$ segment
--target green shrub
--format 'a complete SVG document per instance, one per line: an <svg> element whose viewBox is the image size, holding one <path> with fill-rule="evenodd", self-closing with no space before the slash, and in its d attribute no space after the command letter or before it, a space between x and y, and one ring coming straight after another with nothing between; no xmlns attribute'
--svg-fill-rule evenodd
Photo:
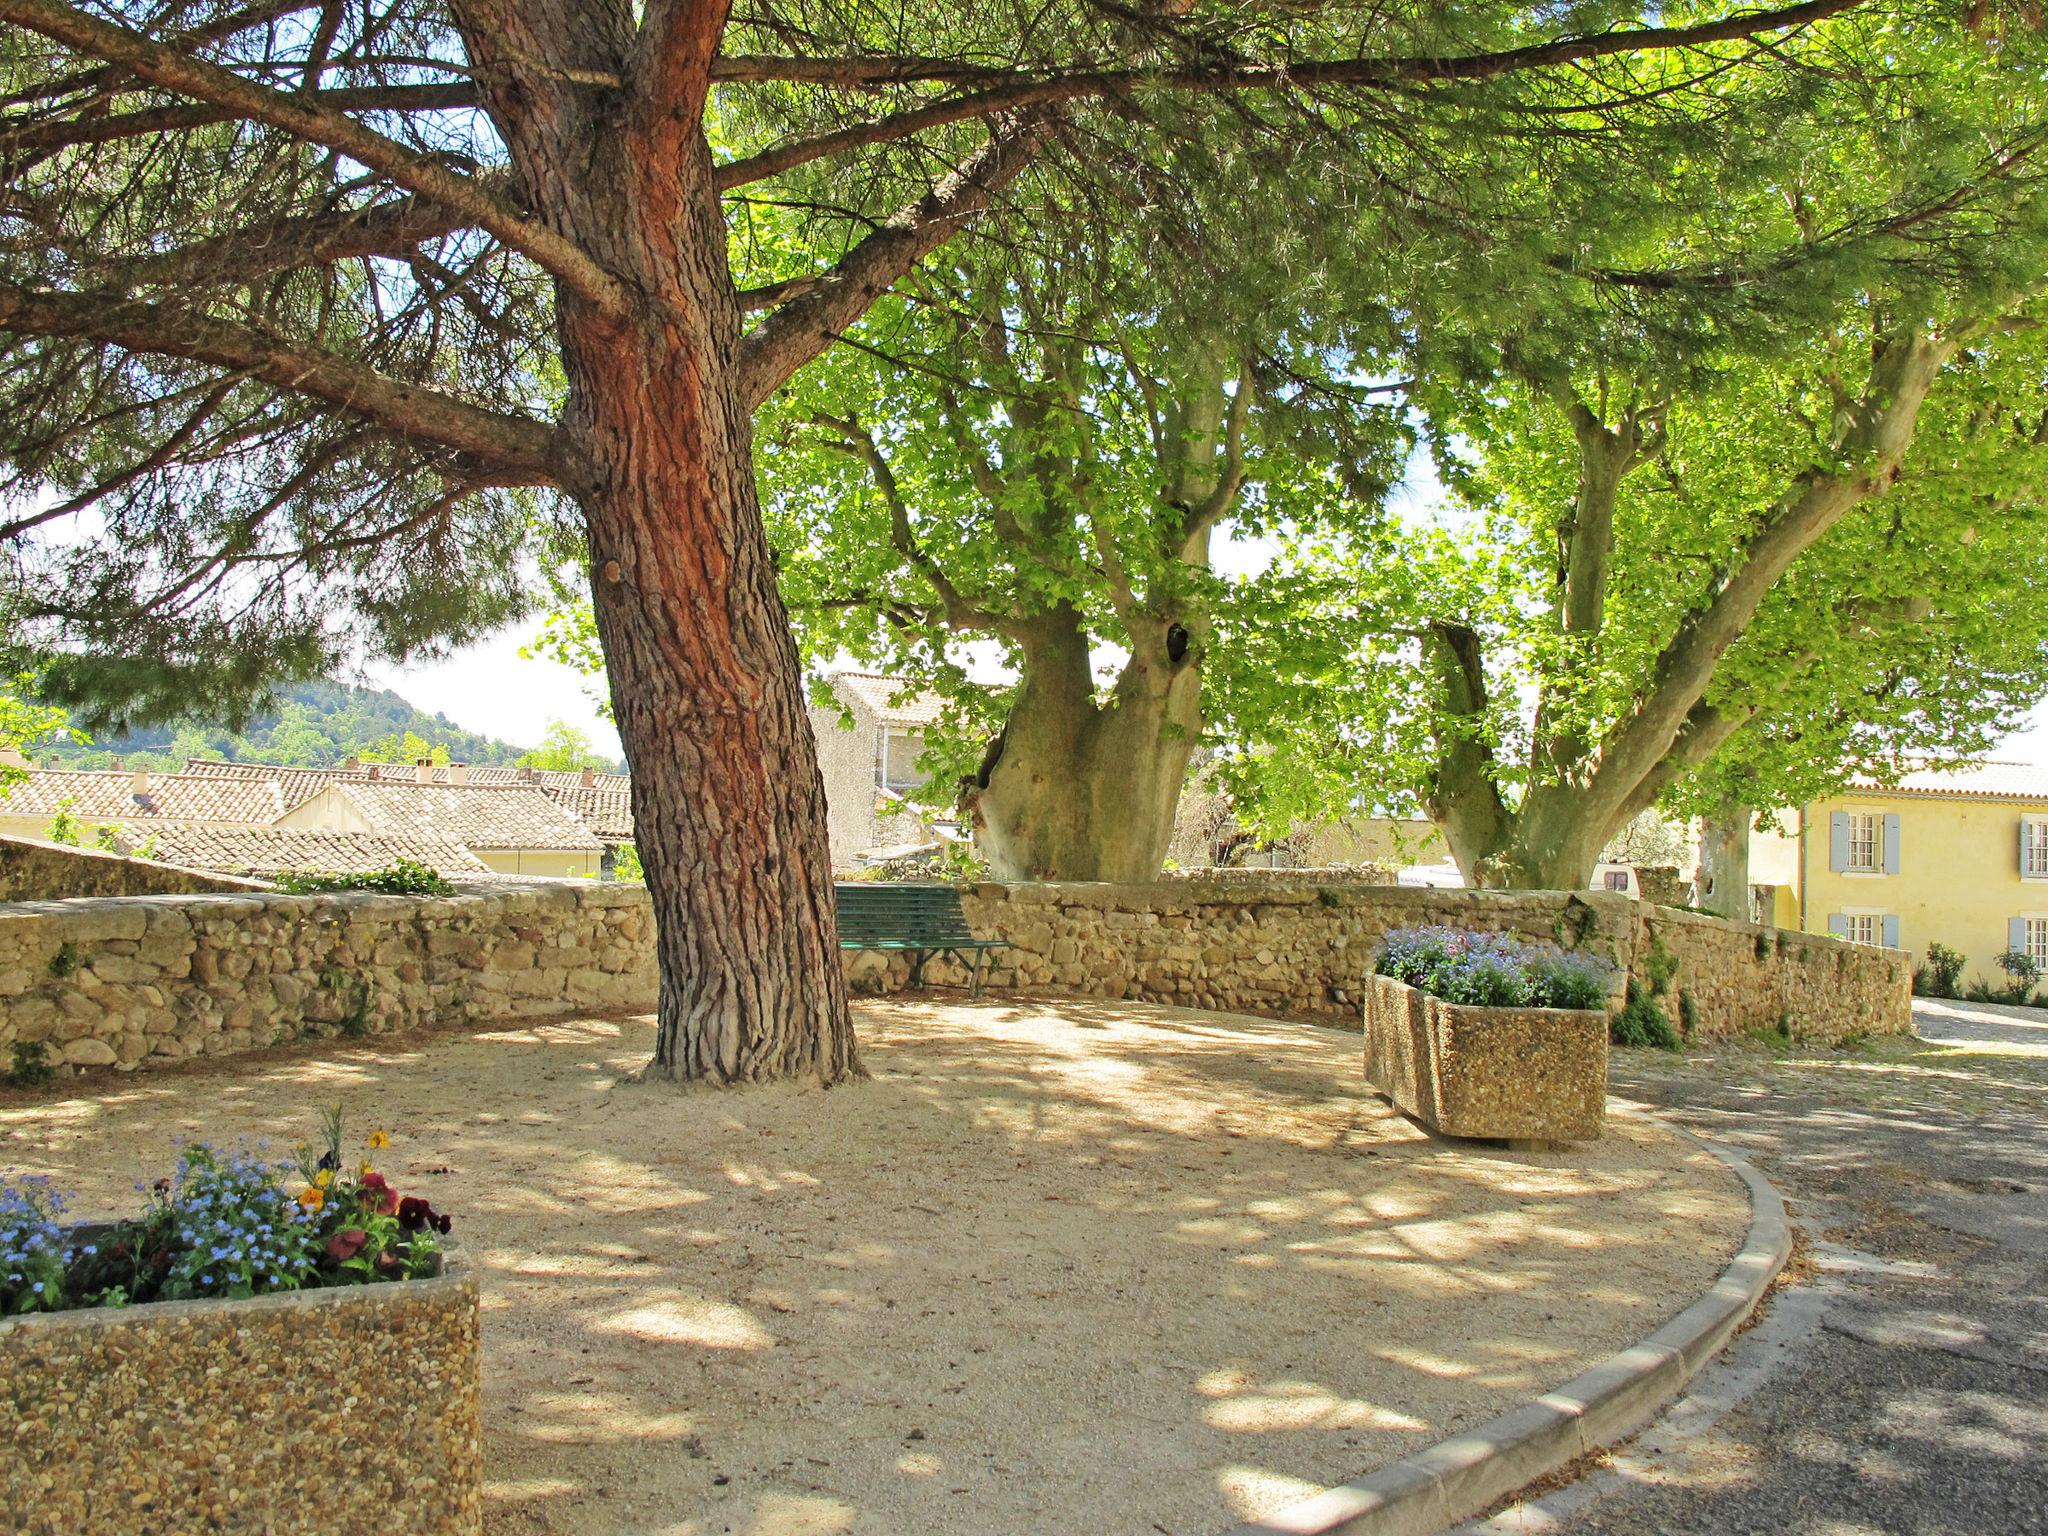
<svg viewBox="0 0 2048 1536"><path fill-rule="evenodd" d="M278 890L287 894L314 894L345 891L368 891L382 894L439 896L451 894L454 887L435 871L416 861L401 857L386 869L367 873L335 874L301 871L283 871L272 882Z"/></svg>
<svg viewBox="0 0 2048 1536"><path fill-rule="evenodd" d="M1914 991L1920 995L1938 998L1953 998L1957 996L1959 984L1967 961L1962 953L1936 940L1927 946L1926 966L1914 972Z"/></svg>
<svg viewBox="0 0 2048 1536"><path fill-rule="evenodd" d="M79 969L80 961L74 944L67 940L60 943L53 955L48 967L50 973L54 978L63 979L68 978Z"/></svg>
<svg viewBox="0 0 2048 1536"><path fill-rule="evenodd" d="M11 1087L34 1087L49 1083L55 1076L55 1068L48 1062L46 1049L42 1042L16 1041L12 1045L12 1067L0 1076L0 1081Z"/></svg>
<svg viewBox="0 0 2048 1536"><path fill-rule="evenodd" d="M1615 1046L1675 1050L1680 1049L1680 1038L1661 1008L1631 979L1628 984L1625 1005L1610 1023L1610 1039Z"/></svg>
<svg viewBox="0 0 2048 1536"><path fill-rule="evenodd" d="M1689 990L1681 989L1678 996L1679 1026L1682 1035L1689 1038L1695 1034L1698 1026L1698 1009L1695 999Z"/></svg>

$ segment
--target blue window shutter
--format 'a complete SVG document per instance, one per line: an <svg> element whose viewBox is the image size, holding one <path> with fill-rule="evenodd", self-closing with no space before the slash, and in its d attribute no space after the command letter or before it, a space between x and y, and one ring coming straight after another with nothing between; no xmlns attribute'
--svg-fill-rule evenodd
<svg viewBox="0 0 2048 1536"><path fill-rule="evenodd" d="M1884 916L1882 922L1882 940L1885 947L1893 949L1899 949L1900 927L1900 919L1896 914Z"/></svg>
<svg viewBox="0 0 2048 1536"><path fill-rule="evenodd" d="M2007 949L2025 952L2027 948L2027 924L2023 917L2009 918Z"/></svg>
<svg viewBox="0 0 2048 1536"><path fill-rule="evenodd" d="M1830 835L1829 870L1833 872L1843 872L1848 868L1849 826L1848 812L1836 811L1830 815Z"/></svg>
<svg viewBox="0 0 2048 1536"><path fill-rule="evenodd" d="M1888 875L1900 874L1900 817L1895 814L1887 814L1884 819L1884 842L1883 857L1884 873Z"/></svg>
<svg viewBox="0 0 2048 1536"><path fill-rule="evenodd" d="M1830 913L1827 918L1827 931L1832 936L1845 939L1848 937L1848 922L1846 916L1840 913Z"/></svg>

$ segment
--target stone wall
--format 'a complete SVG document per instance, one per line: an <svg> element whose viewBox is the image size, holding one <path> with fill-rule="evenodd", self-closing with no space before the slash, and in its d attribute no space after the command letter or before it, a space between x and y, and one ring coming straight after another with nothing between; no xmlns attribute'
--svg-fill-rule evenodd
<svg viewBox="0 0 2048 1536"><path fill-rule="evenodd" d="M323 1536L475 1536L483 1529L479 1298L477 1281L451 1260L448 1272L431 1279L280 1293L245 1300L170 1302L0 1318L0 1423L0 1509L21 1536L148 1536L203 1531L235 1536L317 1531Z"/></svg>
<svg viewBox="0 0 2048 1536"><path fill-rule="evenodd" d="M172 895L264 890L260 883L113 854L0 836L0 903L106 896Z"/></svg>
<svg viewBox="0 0 2048 1536"><path fill-rule="evenodd" d="M1704 1039L1787 1025L1795 1037L1829 1043L1855 1031L1904 1032L1910 1029L1909 968L1904 954L1785 930L1737 924L1640 902L1619 892L1502 892L1402 887L1344 881L1267 880L1250 889L1237 880L1192 878L1150 885L979 885L963 893L964 910L977 933L1010 939L1016 948L989 954L988 986L1075 992L1274 1016L1356 1022L1379 939L1393 929L1429 924L1499 932L1595 953L1638 981L1672 1020ZM907 985L908 962L900 955L864 951L848 955L848 978L857 991L895 992ZM943 961L926 967L930 981L963 981L965 969ZM1658 976L1657 943L1671 956Z"/></svg>
<svg viewBox="0 0 2048 1536"><path fill-rule="evenodd" d="M0 1070L16 1041L41 1044L52 1063L129 1068L257 1047L306 1035L369 1034L418 1024L650 1009L656 996L652 917L644 887L619 883L537 882L468 888L449 898L258 894L106 898L0 905ZM990 954L986 982L993 989L1054 991L1358 1025L1375 948L1388 930L1431 923L1502 932L1600 955L1639 983L1673 1020L1704 1039L1786 1024L1795 1036L1829 1042L1854 1031L1901 1032L1911 1027L1905 955L1649 906L1617 893L1506 893L1225 877L1138 884L975 885L962 898L975 932L1016 945ZM908 960L899 953L848 952L847 975L856 992L895 992L907 986ZM934 960L928 980L964 982L964 967Z"/></svg>
<svg viewBox="0 0 2048 1536"><path fill-rule="evenodd" d="M8 1061L14 1041L41 1043L49 1062L129 1067L258 1047L311 1034L371 1034L428 1022L531 1017L651 1006L655 990L651 911L641 886L590 882L536 882L465 890L443 899L349 893L292 897L277 893L75 900L0 906L0 1065Z"/></svg>

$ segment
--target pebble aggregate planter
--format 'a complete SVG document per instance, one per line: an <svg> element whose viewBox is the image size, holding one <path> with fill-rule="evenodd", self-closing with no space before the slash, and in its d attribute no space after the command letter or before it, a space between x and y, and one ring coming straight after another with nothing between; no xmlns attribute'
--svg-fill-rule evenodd
<svg viewBox="0 0 2048 1536"><path fill-rule="evenodd" d="M1465 1006L1449 1003L1386 976L1372 977L1365 1002L1364 1053L1366 1080L1405 1113L1438 1133L1459 1137L1546 1141L1594 1140L1601 1134L1605 1108L1609 1022L1605 1010Z"/></svg>
<svg viewBox="0 0 2048 1536"><path fill-rule="evenodd" d="M478 1285L451 1250L436 1278L269 1295L241 1301L165 1303L29 1315L0 1321L0 1527L29 1536L163 1536L176 1532L436 1536L480 1533L482 1469Z"/></svg>

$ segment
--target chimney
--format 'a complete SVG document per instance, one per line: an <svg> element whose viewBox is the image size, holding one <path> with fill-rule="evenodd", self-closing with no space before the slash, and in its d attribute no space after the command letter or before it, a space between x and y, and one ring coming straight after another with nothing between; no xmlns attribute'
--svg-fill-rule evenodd
<svg viewBox="0 0 2048 1536"><path fill-rule="evenodd" d="M581 771L580 780L581 787L588 788L593 787L595 783L595 771L586 767Z"/></svg>
<svg viewBox="0 0 2048 1536"><path fill-rule="evenodd" d="M520 770L523 782L530 784L539 784L541 775L537 769L530 767L525 767Z"/></svg>
<svg viewBox="0 0 2048 1536"><path fill-rule="evenodd" d="M138 769L131 775L131 796L139 802L147 799L151 789L151 776L147 770Z"/></svg>
<svg viewBox="0 0 2048 1536"><path fill-rule="evenodd" d="M342 771L352 773L359 771L362 765L359 757L355 755L349 755L342 764Z"/></svg>
<svg viewBox="0 0 2048 1536"><path fill-rule="evenodd" d="M0 748L0 766L23 770L33 767L31 761L14 746Z"/></svg>
<svg viewBox="0 0 2048 1536"><path fill-rule="evenodd" d="M433 765L430 758L423 758L416 759L415 768L415 777L417 784L430 784L433 779Z"/></svg>
<svg viewBox="0 0 2048 1536"><path fill-rule="evenodd" d="M367 771L369 779L373 781L379 780L381 775L381 765L374 762L367 765Z"/></svg>
<svg viewBox="0 0 2048 1536"><path fill-rule="evenodd" d="M110 758L109 767L110 771L125 771L125 758L118 756Z"/></svg>
<svg viewBox="0 0 2048 1536"><path fill-rule="evenodd" d="M467 763L451 763L447 770L447 782L452 785L467 785L469 770Z"/></svg>

